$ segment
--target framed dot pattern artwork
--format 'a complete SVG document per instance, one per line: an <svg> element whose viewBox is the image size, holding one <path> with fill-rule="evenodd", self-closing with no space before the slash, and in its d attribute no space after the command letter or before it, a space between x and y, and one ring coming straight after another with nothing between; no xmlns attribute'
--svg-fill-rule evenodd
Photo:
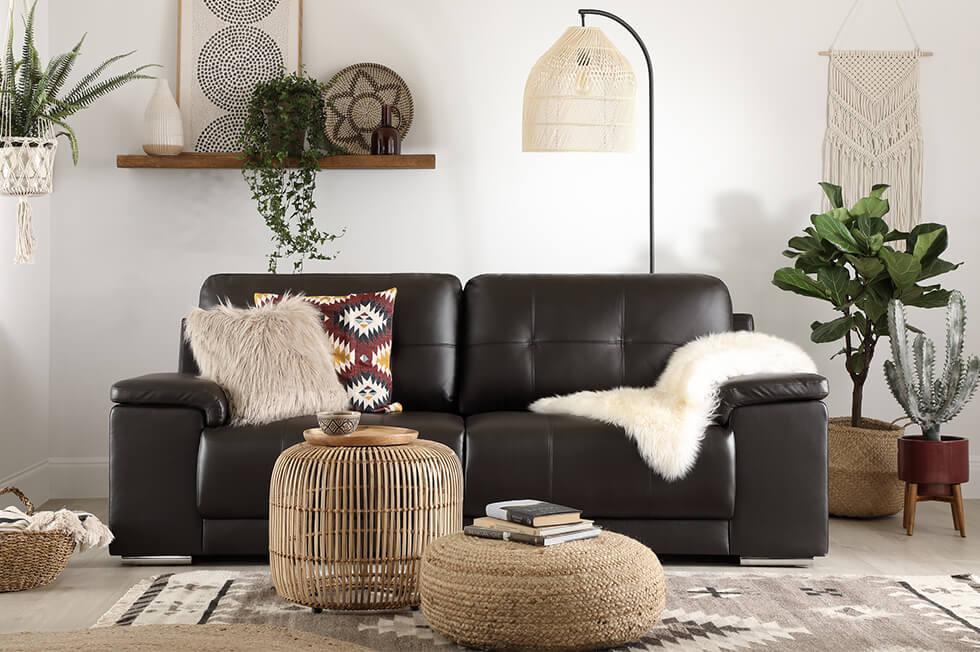
<svg viewBox="0 0 980 652"><path fill-rule="evenodd" d="M187 150L199 152L237 152L252 89L258 83L277 76L281 72L298 72L301 68L302 0L179 0L178 73L178 101L184 122Z"/></svg>

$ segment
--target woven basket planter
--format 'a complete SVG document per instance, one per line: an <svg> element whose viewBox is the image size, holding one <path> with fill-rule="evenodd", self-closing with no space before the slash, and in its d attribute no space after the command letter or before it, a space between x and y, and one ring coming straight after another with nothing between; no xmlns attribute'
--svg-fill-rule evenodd
<svg viewBox="0 0 980 652"><path fill-rule="evenodd" d="M61 532L16 532L12 533L0 533L0 592L9 592L27 590L46 585L55 580L66 567L75 549L75 541L71 534ZM0 495L14 493L24 504L28 515L34 514L34 507L30 500L20 491L13 487L0 488Z"/></svg>
<svg viewBox="0 0 980 652"><path fill-rule="evenodd" d="M53 138L36 138L2 137L0 141L0 194L20 197L45 195L52 191L53 185L54 164L57 152L57 141Z"/></svg>
<svg viewBox="0 0 980 652"><path fill-rule="evenodd" d="M897 472L898 440L904 433L904 428L873 419L862 419L863 427L851 427L849 417L830 418L828 430L829 450L829 501L830 513L835 516L870 518L894 515L902 509L904 502L904 484L899 480Z"/></svg>
<svg viewBox="0 0 980 652"><path fill-rule="evenodd" d="M419 604L418 575L423 552L431 539L462 530L462 468L453 450L436 442L419 440L410 444L387 446L315 446L303 442L284 451L275 464L270 486L269 550L271 578L280 597L316 609L353 610L397 609Z"/></svg>
<svg viewBox="0 0 980 652"><path fill-rule="evenodd" d="M666 580L657 556L648 547L623 535L605 532L595 539L541 547L456 534L433 541L425 553L420 578L422 610L430 627L461 645L482 649L559 650L588 650L621 646L639 639L657 624L666 604Z"/></svg>

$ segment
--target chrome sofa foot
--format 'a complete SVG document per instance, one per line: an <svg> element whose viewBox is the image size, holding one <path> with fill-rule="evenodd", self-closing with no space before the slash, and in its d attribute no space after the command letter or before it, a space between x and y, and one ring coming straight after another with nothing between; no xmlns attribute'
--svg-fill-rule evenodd
<svg viewBox="0 0 980 652"><path fill-rule="evenodd" d="M784 559L776 558L765 558L739 557L740 566L759 567L813 567L813 558L788 558Z"/></svg>
<svg viewBox="0 0 980 652"><path fill-rule="evenodd" d="M122 556L122 565L143 566L168 566L191 565L193 561L191 556L171 555L159 555L155 556Z"/></svg>

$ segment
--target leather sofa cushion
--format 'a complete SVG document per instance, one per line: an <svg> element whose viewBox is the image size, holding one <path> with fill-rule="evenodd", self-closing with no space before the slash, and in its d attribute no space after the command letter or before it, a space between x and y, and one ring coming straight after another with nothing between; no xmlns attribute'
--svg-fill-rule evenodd
<svg viewBox="0 0 980 652"><path fill-rule="evenodd" d="M830 393L827 378L817 374L807 373L777 373L748 375L732 378L719 386L719 403L714 420L718 423L728 423L734 410L738 407L767 403L776 403L792 401L823 400Z"/></svg>
<svg viewBox="0 0 980 652"><path fill-rule="evenodd" d="M255 292L280 293L287 291L309 295L335 295L376 291L397 287L391 362L393 373L392 401L401 402L407 411L428 411L455 412L457 399L456 382L458 325L461 297L460 281L454 276L437 274L221 274L209 277L201 288L199 305L203 308L214 308L222 300L239 307L251 306ZM196 366L187 347L181 347L180 369L193 372Z"/></svg>
<svg viewBox="0 0 980 652"><path fill-rule="evenodd" d="M317 426L315 416L305 416L258 426L208 428L203 431L197 464L197 502L201 517L218 519L241 518L267 518L269 482L276 459L283 450L303 440L303 430ZM463 435L463 419L450 413L426 412L405 412L390 414L363 414L361 422L365 424L382 424L417 429L421 437L448 445L462 459Z"/></svg>
<svg viewBox="0 0 980 652"><path fill-rule="evenodd" d="M641 458L634 443L620 428L585 418L560 415L544 415L526 412L495 412L469 416L466 420L466 455L464 512L467 517L482 516L487 503L509 499L536 498L581 508L587 518L730 519L734 512L735 486L734 440L730 429L718 426L711 426L706 433L696 465L684 479L670 483L651 470Z"/></svg>
<svg viewBox="0 0 980 652"><path fill-rule="evenodd" d="M699 336L732 330L732 305L727 287L715 277L696 275L483 275L468 281L464 293L464 363L460 379L460 412L470 414L507 410L525 410L530 403L543 396L624 386L654 386L673 350Z"/></svg>

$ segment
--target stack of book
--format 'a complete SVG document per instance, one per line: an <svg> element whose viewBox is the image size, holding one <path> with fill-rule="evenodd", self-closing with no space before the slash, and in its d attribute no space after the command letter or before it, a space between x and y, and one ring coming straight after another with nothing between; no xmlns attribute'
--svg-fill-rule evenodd
<svg viewBox="0 0 980 652"><path fill-rule="evenodd" d="M542 501L525 499L490 503L486 508L487 516L475 519L473 524L464 528L465 534L477 537L504 540L540 546L549 546L579 540L594 538L600 534L601 528L594 525L593 521L581 519L581 510Z"/></svg>

